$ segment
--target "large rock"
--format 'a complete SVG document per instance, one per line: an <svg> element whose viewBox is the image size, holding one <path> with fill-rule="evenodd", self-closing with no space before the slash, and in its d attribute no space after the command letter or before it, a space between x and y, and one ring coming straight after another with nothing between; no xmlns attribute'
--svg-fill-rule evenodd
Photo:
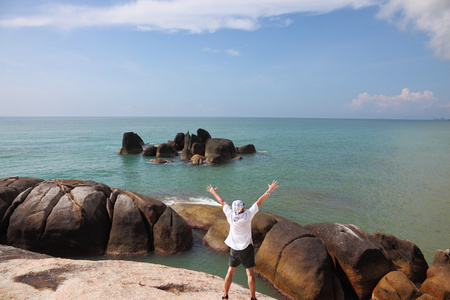
<svg viewBox="0 0 450 300"><path fill-rule="evenodd" d="M252 221L251 227L252 229L252 237L253 243L256 248L259 248L264 240L266 235L270 230L277 222L277 221L276 217L272 215L262 211L259 211L255 216Z"/></svg>
<svg viewBox="0 0 450 300"><path fill-rule="evenodd" d="M273 283L279 289L283 292L296 299L343 299L343 292L333 273L333 267L325 246L322 241L296 223L286 220L282 220L275 224L267 234L256 256L256 270Z"/></svg>
<svg viewBox="0 0 450 300"><path fill-rule="evenodd" d="M119 189L115 189L110 199L109 212L112 216L112 225L106 252L107 255L144 255L153 250L153 229L155 224L166 209L166 205L161 202L144 196L139 194Z"/></svg>
<svg viewBox="0 0 450 300"><path fill-rule="evenodd" d="M396 270L403 272L413 283L422 283L426 278L426 274L428 267L428 265L421 250L414 244L411 241L399 239L392 235L386 235L380 232L377 232L372 236L379 241L393 263Z"/></svg>
<svg viewBox="0 0 450 300"><path fill-rule="evenodd" d="M207 142L205 148L205 156L207 157L210 155L219 155L223 157L224 158L233 158L237 156L235 147L232 141L228 139L216 138L210 138Z"/></svg>
<svg viewBox="0 0 450 300"><path fill-rule="evenodd" d="M206 144L207 142L211 137L211 136L208 131L205 130L201 128L200 127L197 131L197 135L200 143L202 144Z"/></svg>
<svg viewBox="0 0 450 300"><path fill-rule="evenodd" d="M125 154L139 154L143 151L143 147L144 143L140 136L138 134L131 132L127 132L123 134L122 147L119 151L118 154L122 155Z"/></svg>
<svg viewBox="0 0 450 300"><path fill-rule="evenodd" d="M173 141L174 141L176 150L178 151L183 149L184 148L184 144L185 134L180 132L181 133L177 133Z"/></svg>
<svg viewBox="0 0 450 300"><path fill-rule="evenodd" d="M158 253L167 254L179 253L191 248L193 243L192 229L183 218L179 215L170 207L168 207L158 220L153 229L154 239L154 245L155 249Z"/></svg>
<svg viewBox="0 0 450 300"><path fill-rule="evenodd" d="M156 147L152 145L147 147L143 150L142 155L142 156L149 157L151 157L156 156L157 152L157 147Z"/></svg>
<svg viewBox="0 0 450 300"><path fill-rule="evenodd" d="M106 200L111 192L109 187L99 183L74 180L48 180L37 185L17 207L11 215L7 232L7 243L12 246L44 253L62 256L85 255L94 255L103 254L108 238L110 223L106 209Z"/></svg>
<svg viewBox="0 0 450 300"><path fill-rule="evenodd" d="M177 203L171 206L192 228L197 229L204 231L207 231L218 219L222 219L226 221L226 219L221 206L210 205L196 204L181 203Z"/></svg>
<svg viewBox="0 0 450 300"><path fill-rule="evenodd" d="M4 178L0 179L0 220L2 220L6 211L10 206L15 198L22 192L31 187L33 187L37 184L43 181L42 179L22 177L11 177L9 178Z"/></svg>
<svg viewBox="0 0 450 300"><path fill-rule="evenodd" d="M157 151L156 156L161 157L173 157L177 156L177 151L170 145L166 143L162 143L157 147Z"/></svg>
<svg viewBox="0 0 450 300"><path fill-rule="evenodd" d="M427 272L427 278L422 285L421 289L426 292L440 300L446 300L450 299L450 250L448 249L444 251L442 250L437 250L433 259L433 262Z"/></svg>
<svg viewBox="0 0 450 300"><path fill-rule="evenodd" d="M213 250L220 253L225 253L229 251L229 248L224 242L227 237L229 233L230 225L226 219L219 219L214 223L205 235L202 240L203 244L209 247Z"/></svg>
<svg viewBox="0 0 450 300"><path fill-rule="evenodd" d="M403 272L397 271L392 271L383 277L377 285L373 291L371 300L414 300L418 298L422 294L418 288L413 284Z"/></svg>
<svg viewBox="0 0 450 300"><path fill-rule="evenodd" d="M190 161L193 155L190 149L187 148L183 148L180 154L180 161Z"/></svg>
<svg viewBox="0 0 450 300"><path fill-rule="evenodd" d="M237 153L242 154L252 154L256 153L256 149L254 145L252 144L247 144L247 145L236 147L236 149Z"/></svg>
<svg viewBox="0 0 450 300"><path fill-rule="evenodd" d="M393 268L387 254L377 240L359 228L353 225L346 225L334 223L316 223L307 225L303 228L310 230L323 241L327 249L333 260L337 274L340 279L347 294L351 294L355 293L359 299L370 299L373 290L382 277L392 270Z"/></svg>

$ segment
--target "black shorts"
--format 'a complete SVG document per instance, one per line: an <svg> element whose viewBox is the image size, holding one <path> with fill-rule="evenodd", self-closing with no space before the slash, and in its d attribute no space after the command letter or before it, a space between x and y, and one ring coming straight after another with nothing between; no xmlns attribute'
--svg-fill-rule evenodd
<svg viewBox="0 0 450 300"><path fill-rule="evenodd" d="M256 266L255 262L254 253L254 248L252 244L251 243L248 247L242 250L238 250L230 249L229 264L230 267L236 267L240 265L242 262L242 264L246 269L251 268Z"/></svg>

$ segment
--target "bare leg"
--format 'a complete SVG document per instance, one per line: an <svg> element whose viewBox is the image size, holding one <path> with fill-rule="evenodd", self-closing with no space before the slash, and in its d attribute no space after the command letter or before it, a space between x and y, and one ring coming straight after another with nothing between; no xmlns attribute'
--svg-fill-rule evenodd
<svg viewBox="0 0 450 300"><path fill-rule="evenodd" d="M247 268L246 271L248 279L248 284L251 294L251 298L256 298L255 291L255 281L253 268Z"/></svg>
<svg viewBox="0 0 450 300"><path fill-rule="evenodd" d="M224 296L228 295L229 290L231 285L233 276L236 270L236 267L229 267L225 280L224 292Z"/></svg>

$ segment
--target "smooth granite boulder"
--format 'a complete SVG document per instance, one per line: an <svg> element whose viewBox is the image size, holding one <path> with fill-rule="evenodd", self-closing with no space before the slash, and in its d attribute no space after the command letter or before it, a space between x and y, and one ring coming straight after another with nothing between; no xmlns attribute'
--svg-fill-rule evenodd
<svg viewBox="0 0 450 300"><path fill-rule="evenodd" d="M191 148L191 152L195 155L199 155L204 156L205 154L205 148L204 144L198 143L200 142L194 142Z"/></svg>
<svg viewBox="0 0 450 300"><path fill-rule="evenodd" d="M247 145L236 147L236 152L239 154L252 154L256 153L256 149L254 145L252 144L247 144Z"/></svg>
<svg viewBox="0 0 450 300"><path fill-rule="evenodd" d="M103 254L108 238L110 222L106 209L106 203L111 191L107 186L99 183L74 180L49 180L39 183L18 206L11 215L7 232L7 243L12 246L47 254L63 256Z"/></svg>
<svg viewBox="0 0 450 300"><path fill-rule="evenodd" d="M153 146L149 146L144 149L142 153L142 156L149 157L151 157L156 156L157 152L157 147L156 147L152 145Z"/></svg>
<svg viewBox="0 0 450 300"><path fill-rule="evenodd" d="M220 155L221 157L229 159L229 158L233 158L237 156L235 147L232 141L228 139L218 138L211 138L207 141L205 149L205 156L207 157L211 155Z"/></svg>
<svg viewBox="0 0 450 300"><path fill-rule="evenodd" d="M153 227L166 209L166 205L159 201L144 196L139 194L116 188L111 196L109 208L109 214L112 215L112 225L106 252L107 255L144 255L153 250Z"/></svg>
<svg viewBox="0 0 450 300"><path fill-rule="evenodd" d="M138 134L131 132L127 132L123 134L122 144L122 148L119 150L118 154L122 155L127 154L138 154L142 153L143 149L144 142Z"/></svg>
<svg viewBox="0 0 450 300"><path fill-rule="evenodd" d="M159 157L174 157L178 155L176 150L170 145L166 143L161 143L157 148L156 156Z"/></svg>
<svg viewBox="0 0 450 300"><path fill-rule="evenodd" d="M259 248L264 240L266 235L270 230L277 222L277 221L276 217L268 213L262 211L258 211L254 218L253 218L251 226L252 228L252 238L255 248Z"/></svg>
<svg viewBox="0 0 450 300"><path fill-rule="evenodd" d="M374 232L376 233L372 236L379 241L383 247L384 250L388 253L389 257L393 263L396 270L403 272L413 283L422 283L426 278L426 273L428 268L428 264L425 259L423 254L417 246L408 240L402 240L392 235L387 235L380 232Z"/></svg>
<svg viewBox="0 0 450 300"><path fill-rule="evenodd" d="M275 286L283 292L296 299L343 299L343 292L333 272L333 264L322 241L296 223L286 220L281 220L273 226L266 236L256 256L256 270L262 275L272 282Z"/></svg>
<svg viewBox="0 0 450 300"><path fill-rule="evenodd" d="M413 284L403 272L399 271L392 271L384 276L377 285L373 291L371 300L414 300L421 296L422 294L418 288Z"/></svg>
<svg viewBox="0 0 450 300"><path fill-rule="evenodd" d="M166 254L180 253L189 249L192 247L193 241L192 229L183 218L179 215L170 207L168 207L158 220L153 229L155 251L159 253Z"/></svg>
<svg viewBox="0 0 450 300"><path fill-rule="evenodd" d="M229 250L229 248L224 242L228 235L229 234L230 226L226 219L219 219L213 224L205 235L202 240L203 244L209 247L213 250L220 253L227 253Z"/></svg>
<svg viewBox="0 0 450 300"><path fill-rule="evenodd" d="M427 271L427 278L422 285L421 289L426 292L440 300L446 300L450 299L450 250L448 249L444 251L442 250L436 250L433 260L433 263Z"/></svg>
<svg viewBox="0 0 450 300"><path fill-rule="evenodd" d="M180 132L181 133L177 133L173 141L174 141L175 145L175 149L178 151L182 150L184 148L184 144L185 134Z"/></svg>
<svg viewBox="0 0 450 300"><path fill-rule="evenodd" d="M226 221L226 219L221 206L215 205L192 204L188 203L177 203L171 206L192 228L204 231L206 232L218 219L222 219Z"/></svg>
<svg viewBox="0 0 450 300"><path fill-rule="evenodd" d="M12 203L15 198L22 192L31 187L33 187L44 180L36 178L19 177L15 176L15 177L4 178L0 179L0 220L2 220L6 211Z"/></svg>
<svg viewBox="0 0 450 300"><path fill-rule="evenodd" d="M350 224L346 225L334 223L317 223L306 225L304 228L309 230L323 241L332 259L338 276L342 283L346 295L353 297L352 293L360 299L370 299L373 290L382 277L391 271L393 267L388 255L379 242L374 238L356 226Z"/></svg>
<svg viewBox="0 0 450 300"><path fill-rule="evenodd" d="M197 135L200 143L202 144L206 144L207 142L211 137L211 136L208 131L205 130L201 128L200 127L197 131Z"/></svg>
<svg viewBox="0 0 450 300"><path fill-rule="evenodd" d="M180 161L190 161L193 155L190 149L187 148L183 148L180 153Z"/></svg>
<svg viewBox="0 0 450 300"><path fill-rule="evenodd" d="M196 154L192 156L191 161L191 165L200 165L204 164L204 163L206 159L204 156L197 154Z"/></svg>

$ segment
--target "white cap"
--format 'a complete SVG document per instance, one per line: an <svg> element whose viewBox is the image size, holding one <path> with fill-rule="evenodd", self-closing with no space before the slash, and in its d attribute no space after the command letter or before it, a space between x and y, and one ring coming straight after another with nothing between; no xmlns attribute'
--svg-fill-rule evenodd
<svg viewBox="0 0 450 300"><path fill-rule="evenodd" d="M242 210L244 206L244 203L240 200L235 200L232 204L232 209L235 215L238 215Z"/></svg>

